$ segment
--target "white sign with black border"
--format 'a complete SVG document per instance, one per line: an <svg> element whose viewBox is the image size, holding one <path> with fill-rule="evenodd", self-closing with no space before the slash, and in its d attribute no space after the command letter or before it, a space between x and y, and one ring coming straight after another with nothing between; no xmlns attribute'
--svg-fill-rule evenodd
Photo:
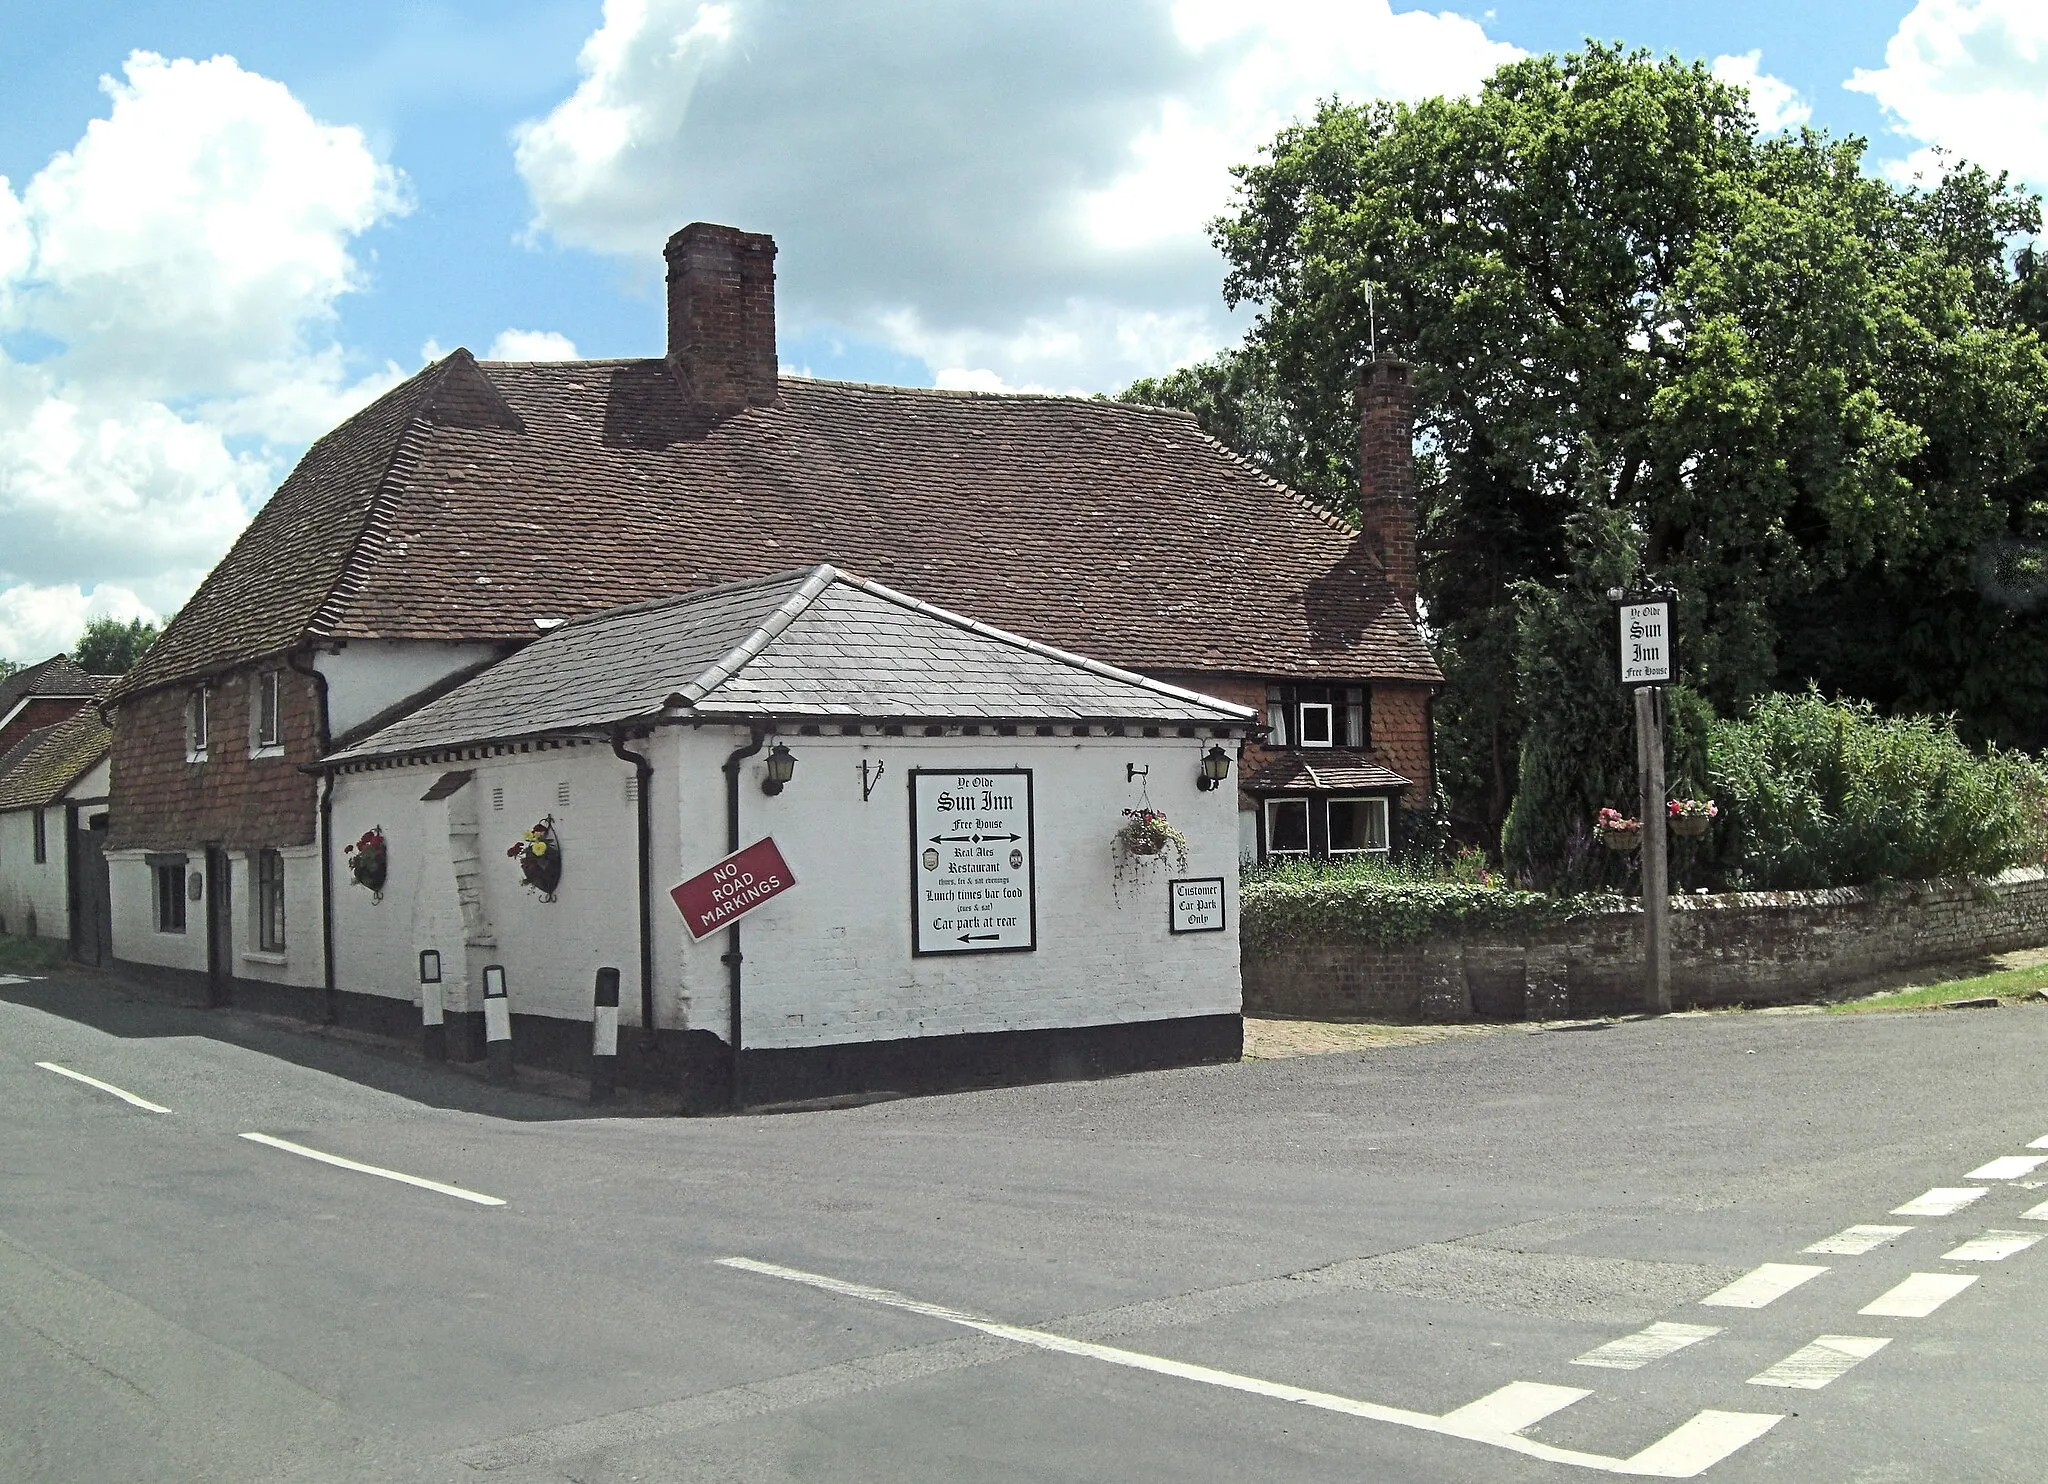
<svg viewBox="0 0 2048 1484"><path fill-rule="evenodd" d="M912 908L912 946L914 956L1034 951L1036 942L1032 772L1022 768L971 768L954 770L916 769L910 773Z"/></svg>
<svg viewBox="0 0 2048 1484"><path fill-rule="evenodd" d="M1177 878L1169 881L1169 930L1174 934L1224 931L1226 927L1225 884L1223 876L1204 878Z"/></svg>
<svg viewBox="0 0 2048 1484"><path fill-rule="evenodd" d="M1621 684L1629 687L1669 683L1674 677L1671 601L1666 597L1637 600L1624 600L1617 604Z"/></svg>

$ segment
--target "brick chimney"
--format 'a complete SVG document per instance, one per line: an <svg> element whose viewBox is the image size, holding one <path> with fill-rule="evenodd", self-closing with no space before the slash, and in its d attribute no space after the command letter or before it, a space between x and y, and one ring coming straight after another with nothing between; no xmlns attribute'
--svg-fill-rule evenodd
<svg viewBox="0 0 2048 1484"><path fill-rule="evenodd" d="M1417 561L1416 552L1417 497L1413 457L1413 441L1416 394L1411 364L1394 358L1376 358L1362 369L1358 390L1361 529L1381 560L1392 588L1412 616L1416 610Z"/></svg>
<svg viewBox="0 0 2048 1484"><path fill-rule="evenodd" d="M771 236L698 221L675 233L666 244L668 319L668 361L693 402L721 419L747 408L774 405L777 395L774 283L775 244Z"/></svg>

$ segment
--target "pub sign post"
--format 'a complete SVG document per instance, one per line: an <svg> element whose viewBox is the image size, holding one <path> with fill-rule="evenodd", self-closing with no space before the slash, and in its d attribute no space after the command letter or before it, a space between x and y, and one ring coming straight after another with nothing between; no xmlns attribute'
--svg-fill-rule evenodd
<svg viewBox="0 0 2048 1484"><path fill-rule="evenodd" d="M1650 1014L1670 1012L1669 907L1663 688L1676 677L1674 614L1676 594L1668 589L1632 595L1617 589L1610 592L1616 613L1619 682L1633 691L1638 753L1641 888L1645 928L1645 1005Z"/></svg>

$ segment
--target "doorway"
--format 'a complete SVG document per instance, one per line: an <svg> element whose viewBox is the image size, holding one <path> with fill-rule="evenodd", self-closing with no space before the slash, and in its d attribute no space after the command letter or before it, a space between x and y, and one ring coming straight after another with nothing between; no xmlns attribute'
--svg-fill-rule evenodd
<svg viewBox="0 0 2048 1484"><path fill-rule="evenodd" d="M231 857L223 848L207 847L205 861L205 881L207 942L208 1006L219 1007L229 1004L235 956L233 924Z"/></svg>
<svg viewBox="0 0 2048 1484"><path fill-rule="evenodd" d="M112 954L110 874L105 852L110 816L103 812L81 825L76 805L69 810L68 848L69 892L71 907L71 955L76 962L96 967L105 966Z"/></svg>

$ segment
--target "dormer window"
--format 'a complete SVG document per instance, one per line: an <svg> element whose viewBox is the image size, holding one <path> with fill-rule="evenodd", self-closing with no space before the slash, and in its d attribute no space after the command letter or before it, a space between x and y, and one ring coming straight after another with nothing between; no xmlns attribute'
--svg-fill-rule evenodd
<svg viewBox="0 0 2048 1484"><path fill-rule="evenodd" d="M1268 687L1267 705L1268 745L1277 748L1316 749L1363 749L1370 746L1370 690L1363 685L1315 685L1275 684Z"/></svg>
<svg viewBox="0 0 2048 1484"><path fill-rule="evenodd" d="M281 752L280 673L275 670L261 671L253 678L253 693L251 711L252 755L262 756Z"/></svg>
<svg viewBox="0 0 2048 1484"><path fill-rule="evenodd" d="M209 692L207 687L201 685L190 692L187 705L188 762L203 762L207 760L209 735L208 712Z"/></svg>

